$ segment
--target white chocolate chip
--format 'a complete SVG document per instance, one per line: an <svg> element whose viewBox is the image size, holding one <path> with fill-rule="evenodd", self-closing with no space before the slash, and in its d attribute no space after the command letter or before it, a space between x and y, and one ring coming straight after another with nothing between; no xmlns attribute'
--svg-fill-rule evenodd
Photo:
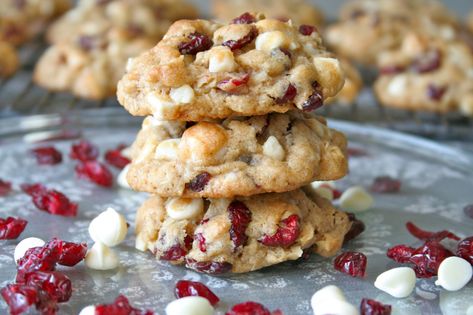
<svg viewBox="0 0 473 315"><path fill-rule="evenodd" d="M329 86L335 82L343 82L339 84L343 84L344 80L344 73L341 69L340 63L338 59L334 58L324 57L313 57L313 63L317 71L318 77L317 82L322 86Z"/></svg>
<svg viewBox="0 0 473 315"><path fill-rule="evenodd" d="M311 299L311 304L313 311L314 315L323 315L327 314L340 315L358 315L359 313L357 308L348 302L347 302L343 292L338 287L333 285L329 285L315 292Z"/></svg>
<svg viewBox="0 0 473 315"><path fill-rule="evenodd" d="M209 57L209 72L213 73L222 72L230 72L235 70L237 66L234 60L233 51L232 53L231 49L225 46L218 46L212 48L209 52L210 56Z"/></svg>
<svg viewBox="0 0 473 315"><path fill-rule="evenodd" d="M126 72L130 72L132 70L134 63L134 59L132 58L128 58L126 65Z"/></svg>
<svg viewBox="0 0 473 315"><path fill-rule="evenodd" d="M16 264L18 260L23 257L27 250L34 247L42 247L45 243L42 239L34 237L31 237L24 239L17 244L14 251L14 259Z"/></svg>
<svg viewBox="0 0 473 315"><path fill-rule="evenodd" d="M172 218L177 220L190 219L195 217L203 212L204 208L204 201L200 198L191 199L189 198L171 198L166 201L165 206L166 211L168 215Z"/></svg>
<svg viewBox="0 0 473 315"><path fill-rule="evenodd" d="M344 191L340 198L340 205L342 209L353 212L360 212L365 211L369 209L373 206L374 202L373 198L363 187L359 186L353 186Z"/></svg>
<svg viewBox="0 0 473 315"><path fill-rule="evenodd" d="M462 258L453 256L447 258L443 260L438 269L438 280L434 283L438 286L442 286L445 290L452 291L457 291L461 289L470 282L473 274L473 268L469 262Z"/></svg>
<svg viewBox="0 0 473 315"><path fill-rule="evenodd" d="M390 95L394 96L398 96L403 95L407 88L407 85L408 81L406 76L404 75L396 75L392 80L388 86L387 90Z"/></svg>
<svg viewBox="0 0 473 315"><path fill-rule="evenodd" d="M256 49L262 51L271 52L271 51L280 47L284 47L288 45L289 41L287 37L283 32L279 31L268 31L270 32L265 32L257 36L255 43Z"/></svg>
<svg viewBox="0 0 473 315"><path fill-rule="evenodd" d="M407 297L411 294L415 287L416 281L416 276L414 270L408 267L397 267L384 272L377 277L374 284L375 287L387 293L396 298L403 298Z"/></svg>
<svg viewBox="0 0 473 315"><path fill-rule="evenodd" d="M128 230L127 223L125 217L112 208L107 208L104 212L100 213L97 217L92 220L89 226L88 230L91 237L95 242L100 242L106 245L106 246L113 247L121 243L125 238Z"/></svg>
<svg viewBox="0 0 473 315"><path fill-rule="evenodd" d="M128 147L127 147L121 150L121 155L131 160L131 154L132 150L130 146Z"/></svg>
<svg viewBox="0 0 473 315"><path fill-rule="evenodd" d="M111 270L117 268L119 265L119 260L117 254L111 249L102 243L97 241L87 253L85 259L85 263L88 268L96 270Z"/></svg>
<svg viewBox="0 0 473 315"><path fill-rule="evenodd" d="M88 306L82 309L80 313L78 314L81 315L95 315L95 310L96 310L95 306L91 305L89 306Z"/></svg>
<svg viewBox="0 0 473 315"><path fill-rule="evenodd" d="M131 189L130 185L128 183L127 178L127 174L129 170L130 166L131 165L127 165L122 169L117 178L117 182L120 187L127 189Z"/></svg>
<svg viewBox="0 0 473 315"><path fill-rule="evenodd" d="M178 88L172 88L170 92L170 96L173 101L178 104L187 104L192 102L195 96L194 91L189 85L184 85Z"/></svg>
<svg viewBox="0 0 473 315"><path fill-rule="evenodd" d="M333 190L330 188L324 186L320 186L314 189L314 191L320 196L331 201L332 201L334 197Z"/></svg>
<svg viewBox="0 0 473 315"><path fill-rule="evenodd" d="M137 236L135 242L135 248L138 250L143 252L147 250L148 248L148 244L139 236Z"/></svg>
<svg viewBox="0 0 473 315"><path fill-rule="evenodd" d="M178 148L180 141L180 139L168 139L159 143L155 151L155 158L158 159L170 160L174 160L178 158Z"/></svg>
<svg viewBox="0 0 473 315"><path fill-rule="evenodd" d="M310 184L313 189L315 189L321 186L330 187L328 188L336 189L336 185L334 181L315 181Z"/></svg>
<svg viewBox="0 0 473 315"><path fill-rule="evenodd" d="M263 146L263 154L267 156L280 161L284 160L285 154L284 148L282 146L279 142L276 137L272 136L270 136L266 141Z"/></svg>
<svg viewBox="0 0 473 315"><path fill-rule="evenodd" d="M147 95L146 99L150 106L152 107L153 111L153 116L157 119L163 119L165 110L168 110L173 108L177 106L170 100L166 100L160 95L154 92L152 92Z"/></svg>
<svg viewBox="0 0 473 315"><path fill-rule="evenodd" d="M214 310L208 300L202 297L198 296L189 296L187 297L181 298L173 301L167 305L165 310L167 315L214 315Z"/></svg>

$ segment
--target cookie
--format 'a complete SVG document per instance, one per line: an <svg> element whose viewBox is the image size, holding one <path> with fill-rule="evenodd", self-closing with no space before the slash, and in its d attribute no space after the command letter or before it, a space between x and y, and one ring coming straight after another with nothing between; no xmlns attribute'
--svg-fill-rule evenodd
<svg viewBox="0 0 473 315"><path fill-rule="evenodd" d="M411 34L406 37L400 50L382 54L379 61L380 75L374 85L376 95L380 103L387 106L417 111L426 111L442 113L457 111L469 116L473 116L473 55L468 44L459 41L453 42L421 37L415 34Z"/></svg>
<svg viewBox="0 0 473 315"><path fill-rule="evenodd" d="M341 247L352 223L346 214L335 209L328 200L313 194L308 194L300 190L278 194L266 194L245 198L241 197L232 199L186 199L174 198L170 199L154 196L147 200L138 211L136 221L136 247L142 251L149 250L159 259L167 260L175 264L185 264L188 268L207 273L222 273L227 272L240 273L252 271L283 262L300 258L305 253L313 252L326 257L334 255Z"/></svg>
<svg viewBox="0 0 473 315"><path fill-rule="evenodd" d="M19 59L16 51L13 46L6 42L0 41L0 78L7 77L15 73L19 66Z"/></svg>
<svg viewBox="0 0 473 315"><path fill-rule="evenodd" d="M277 18L283 20L291 19L294 23L299 25L304 24L311 25L322 26L324 21L323 15L321 11L313 5L303 0L236 0L232 1L222 0L212 0L212 10L215 17L223 21L230 21L237 16L246 12L261 12L270 18Z"/></svg>
<svg viewBox="0 0 473 315"><path fill-rule="evenodd" d="M3 0L0 3L0 41L5 41L14 45L18 45L23 43L44 31L48 23L69 9L71 1L67 0Z"/></svg>
<svg viewBox="0 0 473 315"><path fill-rule="evenodd" d="M351 62L346 59L340 59L340 64L345 76L345 83L343 87L336 96L335 96L326 100L327 103L334 103L348 105L355 103L360 93L363 88L363 81L360 72Z"/></svg>
<svg viewBox="0 0 473 315"><path fill-rule="evenodd" d="M472 10L468 17L467 22L467 24L471 32L473 32L473 12Z"/></svg>
<svg viewBox="0 0 473 315"><path fill-rule="evenodd" d="M321 107L326 98L336 95L343 85L344 77L338 61L327 53L315 28L311 27L298 27L290 22L285 22L274 19L267 19L262 15L244 14L228 25L202 20L182 20L173 24L161 42L156 46L130 62L127 73L119 83L117 95L120 103L133 115L154 115L157 119L192 121L240 116L262 115L272 112L286 112L291 109L311 111Z"/></svg>
<svg viewBox="0 0 473 315"><path fill-rule="evenodd" d="M172 22L164 17L179 17L174 6L180 7L179 3L160 0L143 0L137 1L125 0L105 2L84 1L54 24L48 32L48 38L53 44L46 51L37 63L34 73L34 81L39 85L49 90L56 91L69 91L78 97L96 100L104 99L115 94L117 81L123 76L128 59L137 55L155 45ZM181 17L186 17L195 13L184 4L181 8Z"/></svg>
<svg viewBox="0 0 473 315"><path fill-rule="evenodd" d="M433 0L401 0L397 1L387 0L358 0L348 2L341 11L340 21L328 27L326 34L326 38L328 45L341 55L360 63L371 66L376 66L377 56L384 51L396 49L401 45L406 34L414 30L427 36L453 38L459 26L457 21L440 2Z"/></svg>
<svg viewBox="0 0 473 315"><path fill-rule="evenodd" d="M261 116L230 118L220 122L200 122L195 125L163 122L150 117L146 118L132 150L133 160L126 179L133 189L170 197L184 196L190 197L229 198L235 196L246 196L269 192L282 192L296 189L315 180L334 180L345 176L347 172L346 139L343 134L327 127L323 118L315 117L295 111L284 114L275 113Z"/></svg>

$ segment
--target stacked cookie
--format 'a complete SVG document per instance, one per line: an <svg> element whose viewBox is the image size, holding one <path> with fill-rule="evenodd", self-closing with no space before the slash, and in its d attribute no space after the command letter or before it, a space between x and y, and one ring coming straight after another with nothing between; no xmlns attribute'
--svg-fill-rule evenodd
<svg viewBox="0 0 473 315"><path fill-rule="evenodd" d="M346 142L344 135L327 127L325 119L307 114L322 105L325 99L333 96L342 88L344 79L338 61L327 53L315 28L306 26L301 29L291 23L246 13L226 25L203 20L181 20L172 25L160 43L149 51L130 61L126 74L118 84L118 100L132 115L147 115L132 149L133 161L128 170L128 182L133 189L151 193L152 197L138 210L136 228L138 249L151 251L159 258L203 272L246 272L300 257L306 252L311 251L328 257L339 250L352 224L348 216L334 208L329 201L319 196L307 186L314 180L336 180L347 173Z"/></svg>

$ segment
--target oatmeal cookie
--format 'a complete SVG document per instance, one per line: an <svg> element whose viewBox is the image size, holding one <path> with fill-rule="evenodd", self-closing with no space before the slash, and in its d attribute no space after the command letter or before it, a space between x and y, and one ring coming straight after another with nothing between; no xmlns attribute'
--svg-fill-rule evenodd
<svg viewBox="0 0 473 315"><path fill-rule="evenodd" d="M414 34L409 34L405 39L401 49L393 52L387 52L381 55L379 61L380 75L374 85L375 93L381 104L388 106L412 110L427 111L443 113L453 111L459 111L466 115L473 116L473 54L468 45L459 41L455 42L451 41L447 42L440 40L435 41L429 38L424 38Z"/></svg>
<svg viewBox="0 0 473 315"><path fill-rule="evenodd" d="M298 25L303 24L321 26L323 25L324 19L322 12L313 5L304 0L235 0L231 1L225 0L213 0L212 5L212 11L217 18L223 21L229 21L237 16L246 12L263 12L267 17L285 20L291 19Z"/></svg>
<svg viewBox="0 0 473 315"><path fill-rule="evenodd" d="M291 109L311 111L321 106L326 98L336 95L343 85L344 77L338 60L330 56L322 45L321 38L314 27L297 27L290 22L284 22L274 19L267 19L262 15L247 15L238 17L229 26L203 20L182 20L173 24L163 39L157 46L131 61L126 74L118 85L118 100L132 115L154 115L157 119L173 120L198 121L213 118L224 118L234 115L246 116L266 114L272 112L285 112Z"/></svg>
<svg viewBox="0 0 473 315"><path fill-rule="evenodd" d="M128 173L128 182L135 190L149 192L168 197L180 196L191 197L229 198L235 196L245 196L269 192L282 192L292 190L316 180L334 180L345 176L347 172L346 139L343 134L327 127L323 118L315 117L295 111L284 114L275 113L261 116L230 118L220 122L200 122L195 125L163 122L147 117L133 147L133 161Z"/></svg>
<svg viewBox="0 0 473 315"><path fill-rule="evenodd" d="M138 211L136 221L136 247L141 250L150 250L158 259L167 260L176 264L183 264L199 272L212 273L232 272L237 273L249 272L286 261L300 258L304 253L313 252L326 257L334 255L341 247L352 223L346 214L335 209L329 201L316 195L304 193L303 189L279 194L266 194L244 198L226 199L188 199L176 198L170 199L154 196L147 200Z"/></svg>
<svg viewBox="0 0 473 315"><path fill-rule="evenodd" d="M19 66L19 59L16 51L14 47L8 43L0 41L0 78L9 76L16 72Z"/></svg>

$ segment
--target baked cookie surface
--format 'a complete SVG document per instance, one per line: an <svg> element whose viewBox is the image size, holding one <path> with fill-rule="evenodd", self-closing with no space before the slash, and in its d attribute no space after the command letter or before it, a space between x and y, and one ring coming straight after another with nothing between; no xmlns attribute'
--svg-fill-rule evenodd
<svg viewBox="0 0 473 315"><path fill-rule="evenodd" d="M420 37L415 34L411 34L406 37L400 50L382 54L379 61L380 75L376 81L374 87L377 98L383 105L417 111L427 111L443 113L457 111L469 116L473 116L473 53L466 43L458 41L451 41L447 42L440 40L435 41L431 39Z"/></svg>
<svg viewBox="0 0 473 315"><path fill-rule="evenodd" d="M265 194L246 198L226 199L170 199L154 196L147 200L138 211L136 220L137 248L144 251L149 249L159 259L171 261L176 264L183 264L199 272L216 273L232 272L237 273L247 272L283 262L300 258L304 252L314 252L323 256L332 256L340 249L351 226L350 218L346 214L335 209L328 200L313 194L307 194L301 190L278 194Z"/></svg>
<svg viewBox="0 0 473 315"><path fill-rule="evenodd" d="M15 73L19 67L20 63L19 58L16 51L14 47L7 42L0 41L0 78L4 77L8 77Z"/></svg>
<svg viewBox="0 0 473 315"><path fill-rule="evenodd" d="M357 99L363 88L363 80L360 72L353 63L346 59L342 58L341 57L340 62L341 68L344 73L345 77L345 83L342 89L333 97L327 99L327 103L336 103L340 104L349 105L355 103Z"/></svg>
<svg viewBox="0 0 473 315"><path fill-rule="evenodd" d="M128 182L133 189L170 197L182 196L191 197L229 198L235 196L245 196L269 192L282 192L296 189L315 180L332 180L341 178L347 174L346 139L343 134L327 127L323 118L311 116L295 111L284 114L275 113L263 116L230 118L221 122L200 122L187 128L184 124L176 122L171 123L158 121L151 117L146 118L132 150L133 160L127 176Z"/></svg>
<svg viewBox="0 0 473 315"><path fill-rule="evenodd" d="M172 120L199 121L211 118L225 118L232 115L246 116L266 114L272 112L285 112L291 109L311 111L323 105L325 99L336 94L343 87L344 77L337 59L331 57L322 45L321 38L314 27L300 28L288 22L246 14L241 16L228 25L224 25L203 20L182 20L173 24L163 39L157 46L131 61L126 74L118 84L118 100L133 115L154 115L157 119Z"/></svg>

